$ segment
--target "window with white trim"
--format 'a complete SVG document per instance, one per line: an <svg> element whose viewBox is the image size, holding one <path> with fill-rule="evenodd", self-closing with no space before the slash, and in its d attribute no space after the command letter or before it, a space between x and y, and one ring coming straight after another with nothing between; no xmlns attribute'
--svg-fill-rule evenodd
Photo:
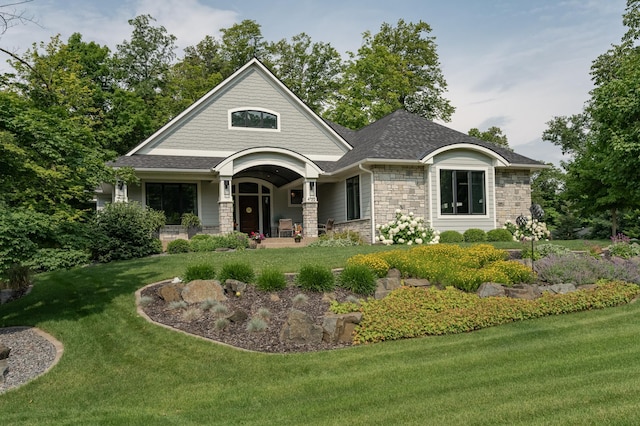
<svg viewBox="0 0 640 426"><path fill-rule="evenodd" d="M486 214L486 202L485 171L477 170L456 170L440 169L440 212L444 215L482 215Z"/></svg>
<svg viewBox="0 0 640 426"><path fill-rule="evenodd" d="M278 118L276 114L258 110L241 110L231 112L231 126L239 128L270 129L278 129Z"/></svg>

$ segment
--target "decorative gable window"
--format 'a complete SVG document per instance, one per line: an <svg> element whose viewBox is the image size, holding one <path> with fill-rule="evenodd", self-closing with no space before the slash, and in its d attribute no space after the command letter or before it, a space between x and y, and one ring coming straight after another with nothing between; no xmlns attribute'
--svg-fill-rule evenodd
<svg viewBox="0 0 640 426"><path fill-rule="evenodd" d="M270 129L275 130L279 129L279 118L277 113L270 112L262 110L248 109L231 111L230 122L231 128L258 129Z"/></svg>
<svg viewBox="0 0 640 426"><path fill-rule="evenodd" d="M440 198L441 214L446 215L482 215L486 214L486 208L485 171L475 170L448 170L440 169Z"/></svg>

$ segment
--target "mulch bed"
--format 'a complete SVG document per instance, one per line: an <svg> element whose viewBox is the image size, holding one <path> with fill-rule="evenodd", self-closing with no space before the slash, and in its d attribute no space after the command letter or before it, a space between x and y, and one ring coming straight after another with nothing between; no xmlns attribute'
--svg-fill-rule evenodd
<svg viewBox="0 0 640 426"><path fill-rule="evenodd" d="M159 297L157 291L163 283L145 288L140 296L150 298L152 302L143 304L142 309L152 320L186 332L230 345L235 347L253 351L275 353L305 352L336 349L351 346L351 342L332 344L323 341L313 344L298 344L288 341L284 342L280 341L280 332L294 304L293 301L297 294L305 294L308 299L304 305L294 307L310 315L316 324L322 326L323 317L328 312L331 298L344 302L352 293L340 288L328 294L303 290L297 287L288 287L282 291L270 292L258 290L254 285L249 285L239 298L232 294L227 294L227 301L223 302L229 311L227 315L239 309L248 314L248 319L238 322L232 322L223 330L218 330L215 325L216 320L223 316L212 309L203 310L198 319L187 321L183 318L185 311L191 308L199 308L197 304L189 305L189 308L170 309L169 304ZM256 316L260 308L267 308L270 314L266 321L268 325L265 331L257 332L247 331L247 325L251 318Z"/></svg>

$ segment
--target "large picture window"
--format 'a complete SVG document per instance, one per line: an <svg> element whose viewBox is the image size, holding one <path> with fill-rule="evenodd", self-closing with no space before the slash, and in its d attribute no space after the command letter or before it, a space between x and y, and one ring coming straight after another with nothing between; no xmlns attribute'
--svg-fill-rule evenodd
<svg viewBox="0 0 640 426"><path fill-rule="evenodd" d="M485 171L461 170L440 170L440 196L441 214L460 215L486 214Z"/></svg>
<svg viewBox="0 0 640 426"><path fill-rule="evenodd" d="M234 127L252 128L263 129L278 129L277 115L263 111L255 110L243 110L241 111L236 111L231 113L231 126Z"/></svg>
<svg viewBox="0 0 640 426"><path fill-rule="evenodd" d="M197 185L184 183L146 183L146 205L155 210L164 211L167 221L166 223L170 225L180 224L182 215L188 213L198 214L197 207Z"/></svg>
<svg viewBox="0 0 640 426"><path fill-rule="evenodd" d="M347 220L351 220L360 219L360 201L359 176L355 176L346 180L346 190L347 212Z"/></svg>

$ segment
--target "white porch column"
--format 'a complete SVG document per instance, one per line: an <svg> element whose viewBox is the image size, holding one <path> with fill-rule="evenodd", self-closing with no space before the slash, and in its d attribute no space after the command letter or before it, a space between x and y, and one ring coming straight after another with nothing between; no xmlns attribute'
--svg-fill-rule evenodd
<svg viewBox="0 0 640 426"><path fill-rule="evenodd" d="M114 202L128 202L128 188L125 182L117 182L114 189L115 189L114 194Z"/></svg>

